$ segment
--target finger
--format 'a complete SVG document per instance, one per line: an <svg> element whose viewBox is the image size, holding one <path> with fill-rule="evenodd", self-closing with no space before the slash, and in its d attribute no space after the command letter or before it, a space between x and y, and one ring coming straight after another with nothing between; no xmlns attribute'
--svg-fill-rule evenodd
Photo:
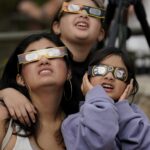
<svg viewBox="0 0 150 150"><path fill-rule="evenodd" d="M25 108L29 116L33 123L37 122L36 121L36 119L35 115L37 112L34 107L35 106L30 105L26 105Z"/></svg>
<svg viewBox="0 0 150 150"><path fill-rule="evenodd" d="M85 76L85 80L86 84L89 88L91 88L91 84L88 78L88 74L86 72Z"/></svg>
<svg viewBox="0 0 150 150"><path fill-rule="evenodd" d="M24 107L21 109L21 113L23 118L25 122L25 124L28 124L26 125L31 126L31 122L28 114L25 108Z"/></svg>
<svg viewBox="0 0 150 150"><path fill-rule="evenodd" d="M83 82L83 86L85 83L85 74L84 74L82 82Z"/></svg>
<svg viewBox="0 0 150 150"><path fill-rule="evenodd" d="M133 87L133 84L132 83L134 82L130 81L130 84L128 84L125 90L121 96L119 100L120 101L124 99L127 99L130 95L132 91Z"/></svg>
<svg viewBox="0 0 150 150"><path fill-rule="evenodd" d="M132 92L133 88L133 81L135 80L131 79L130 83L129 92L129 96Z"/></svg>
<svg viewBox="0 0 150 150"><path fill-rule="evenodd" d="M8 110L11 117L15 120L17 119L17 117L13 108L11 107L9 107Z"/></svg>
<svg viewBox="0 0 150 150"><path fill-rule="evenodd" d="M82 80L82 85L81 86L83 95L85 95L87 90L86 87L86 78L85 73Z"/></svg>
<svg viewBox="0 0 150 150"><path fill-rule="evenodd" d="M20 110L17 109L15 112L18 120L23 124L26 125L26 123L22 115Z"/></svg>
<svg viewBox="0 0 150 150"><path fill-rule="evenodd" d="M126 92L127 96L130 96L131 92L132 94L133 86L133 79L131 79L131 80L127 87Z"/></svg>
<svg viewBox="0 0 150 150"><path fill-rule="evenodd" d="M84 89L85 83L85 73L82 80L82 85Z"/></svg>
<svg viewBox="0 0 150 150"><path fill-rule="evenodd" d="M28 107L36 114L37 114L37 110L36 109L32 103L28 104L25 105L25 106L28 111Z"/></svg>

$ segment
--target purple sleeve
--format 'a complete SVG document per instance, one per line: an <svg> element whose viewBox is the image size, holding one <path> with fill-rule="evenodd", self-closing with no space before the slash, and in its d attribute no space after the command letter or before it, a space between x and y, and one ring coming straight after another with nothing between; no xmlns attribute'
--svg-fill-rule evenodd
<svg viewBox="0 0 150 150"><path fill-rule="evenodd" d="M62 132L66 146L67 150L112 150L114 143L116 135L119 129L118 124L118 114L114 105L114 104L113 100L109 97L107 95L101 86L96 86L91 90L87 93L85 102L81 107L79 113L74 114L67 117L64 121L62 125Z"/></svg>
<svg viewBox="0 0 150 150"><path fill-rule="evenodd" d="M116 103L116 107L118 111L119 117L119 130L118 137L120 141L122 146L122 150L150 150L150 123L148 119L144 113L134 104L130 105L129 104L127 100L124 101Z"/></svg>

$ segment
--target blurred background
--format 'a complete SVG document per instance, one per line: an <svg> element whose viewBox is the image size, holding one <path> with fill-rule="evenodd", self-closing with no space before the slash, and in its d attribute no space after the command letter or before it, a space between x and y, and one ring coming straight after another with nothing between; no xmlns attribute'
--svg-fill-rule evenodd
<svg viewBox="0 0 150 150"><path fill-rule="evenodd" d="M5 0L0 0L0 57L0 77L3 70L3 68L7 60L11 53L19 42L22 39L26 36L32 33L45 31L49 32L50 22L56 11L58 7L62 1L60 0L13 0L9 1ZM130 37L127 41L127 46L126 44L127 49L131 55L133 55L137 73L137 77L140 87L139 91L135 99L137 104L145 111L150 119L150 61L150 49L147 42L144 34L143 33L142 29L138 20L136 17L133 7L131 6L129 9L128 21L128 25L131 31ZM150 25L150 0L142 0L143 5L146 12L148 22ZM105 0L106 7L109 1Z"/></svg>

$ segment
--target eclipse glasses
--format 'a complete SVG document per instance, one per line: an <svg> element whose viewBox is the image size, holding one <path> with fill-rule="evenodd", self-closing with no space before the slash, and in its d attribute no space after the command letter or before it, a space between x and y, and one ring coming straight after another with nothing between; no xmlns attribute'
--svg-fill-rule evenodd
<svg viewBox="0 0 150 150"><path fill-rule="evenodd" d="M88 69L88 75L93 76L91 77L96 76L104 76L108 73L111 72L113 74L114 78L115 78L117 79L125 82L127 79L127 73L125 69L117 67L110 66L99 64L101 65L90 66Z"/></svg>
<svg viewBox="0 0 150 150"><path fill-rule="evenodd" d="M75 4L64 2L62 8L62 12L75 13L79 14L81 13L85 13L89 16L101 19L104 19L105 17L105 9L101 8L97 8L83 5Z"/></svg>
<svg viewBox="0 0 150 150"><path fill-rule="evenodd" d="M67 49L66 51L65 47L56 47L52 48L49 48L37 50L25 53L19 54L18 57L19 64L24 64L40 60L41 57L52 58L50 59L55 58L61 58L65 56L66 54L67 56Z"/></svg>

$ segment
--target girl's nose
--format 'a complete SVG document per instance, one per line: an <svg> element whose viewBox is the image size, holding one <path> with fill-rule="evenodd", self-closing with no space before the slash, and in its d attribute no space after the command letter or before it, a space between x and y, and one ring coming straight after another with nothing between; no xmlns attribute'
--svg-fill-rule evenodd
<svg viewBox="0 0 150 150"><path fill-rule="evenodd" d="M110 80L114 80L115 78L112 72L108 72L104 77L105 79Z"/></svg>
<svg viewBox="0 0 150 150"><path fill-rule="evenodd" d="M88 17L88 14L86 10L81 10L80 16L85 17L85 18Z"/></svg>

